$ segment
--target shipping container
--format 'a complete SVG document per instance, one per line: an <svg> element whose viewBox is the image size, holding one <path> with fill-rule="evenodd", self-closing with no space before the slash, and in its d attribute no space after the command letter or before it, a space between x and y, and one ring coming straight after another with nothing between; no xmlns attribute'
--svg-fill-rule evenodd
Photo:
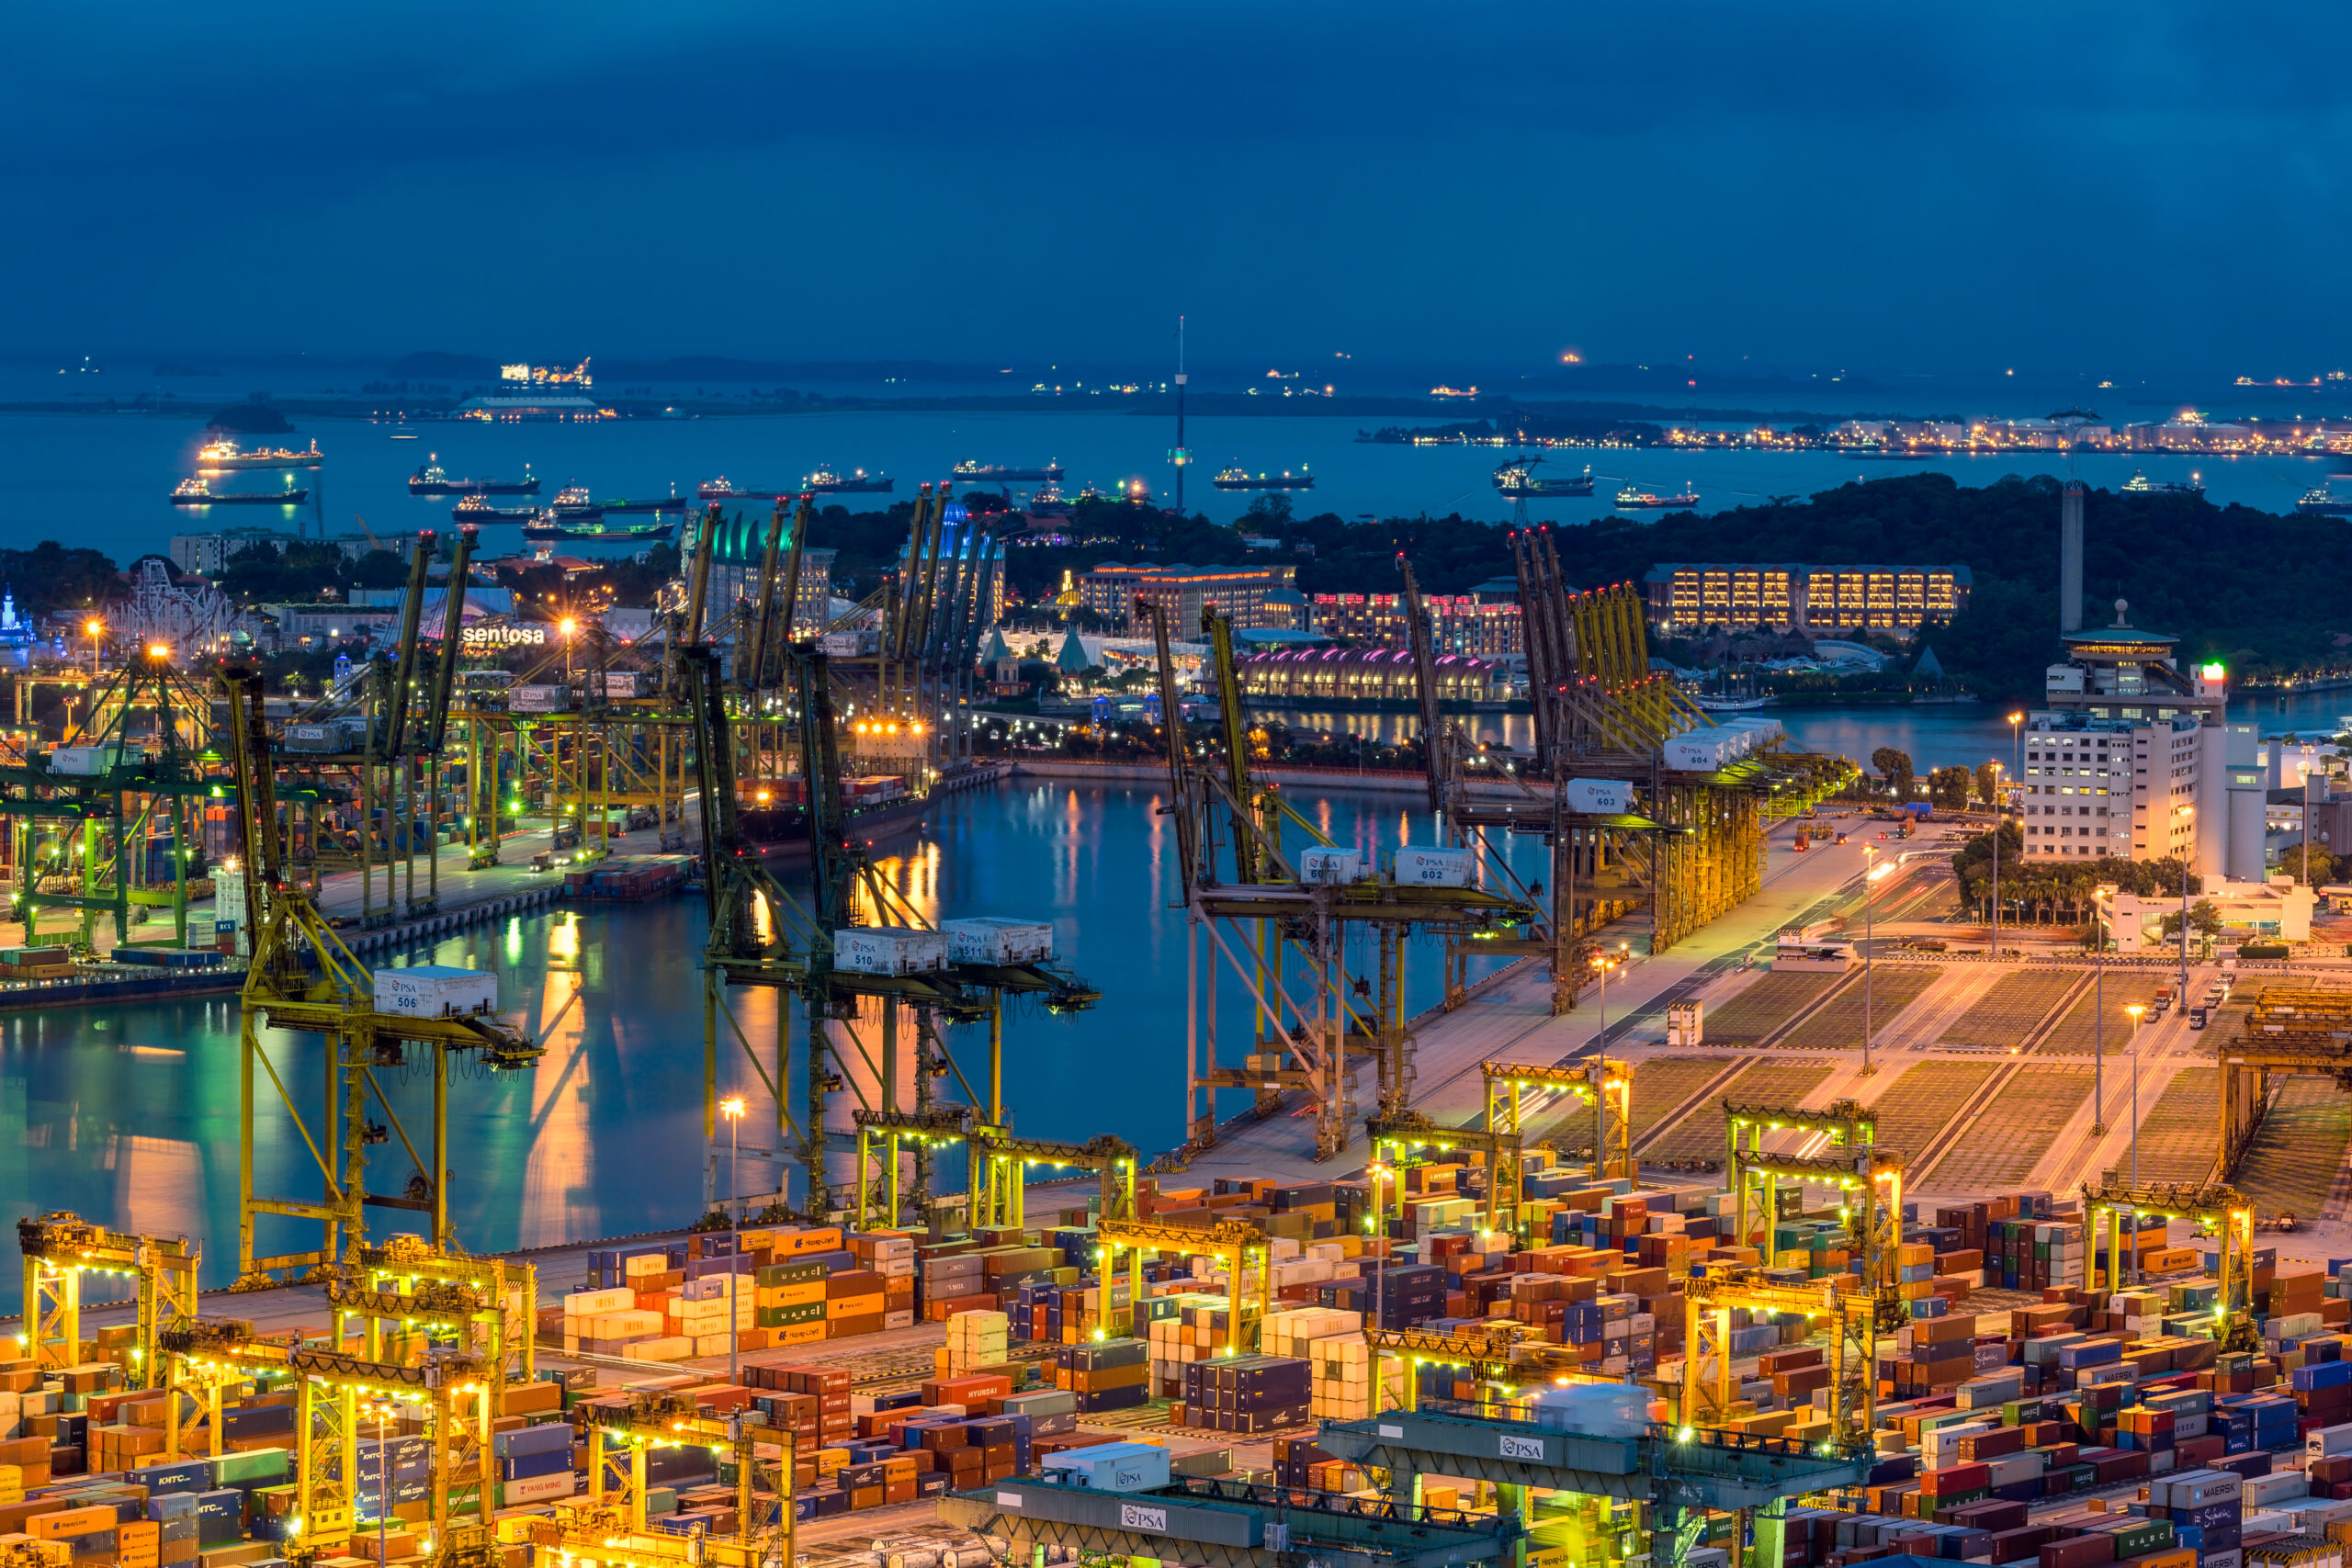
<svg viewBox="0 0 2352 1568"><path fill-rule="evenodd" d="M377 969L372 973L377 1010L415 1017L464 1017L495 1010L497 1005L496 976L487 973L444 965L421 965L403 968Z"/></svg>
<svg viewBox="0 0 2352 1568"><path fill-rule="evenodd" d="M887 976L933 973L945 967L949 961L948 939L944 932L895 927L844 928L834 932L834 967L846 972Z"/></svg>

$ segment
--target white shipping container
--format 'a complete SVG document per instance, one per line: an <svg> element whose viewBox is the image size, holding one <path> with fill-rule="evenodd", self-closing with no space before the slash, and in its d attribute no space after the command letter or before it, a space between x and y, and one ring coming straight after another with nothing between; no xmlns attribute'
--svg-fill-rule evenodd
<svg viewBox="0 0 2352 1568"><path fill-rule="evenodd" d="M508 707L511 712L558 712L566 710L568 694L564 686L534 684L511 686L507 689Z"/></svg>
<svg viewBox="0 0 2352 1568"><path fill-rule="evenodd" d="M854 656L864 651L862 634L855 632L821 634L817 640L820 651L828 657L842 657Z"/></svg>
<svg viewBox="0 0 2352 1568"><path fill-rule="evenodd" d="M845 928L834 932L835 968L851 973L883 975L908 975L935 972L948 964L948 939L944 932L893 927Z"/></svg>
<svg viewBox="0 0 2352 1568"><path fill-rule="evenodd" d="M492 974L443 965L420 965L412 967L379 969L372 973L376 1010L407 1016L424 1017L470 1016L497 1009L496 979Z"/></svg>
<svg viewBox="0 0 2352 1568"><path fill-rule="evenodd" d="M1698 1046L1703 1043L1703 1022L1702 1003L1696 999L1669 1002L1667 1014L1667 1042L1669 1046Z"/></svg>
<svg viewBox="0 0 2352 1568"><path fill-rule="evenodd" d="M639 684L641 677L639 671L608 671L605 672L603 689L607 697L635 697L639 694Z"/></svg>
<svg viewBox="0 0 2352 1568"><path fill-rule="evenodd" d="M1711 772L1723 767L1744 751L1740 738L1718 728L1668 739L1664 746L1664 761L1668 768L1689 772Z"/></svg>
<svg viewBox="0 0 2352 1568"><path fill-rule="evenodd" d="M1297 869L1301 884L1338 886L1361 881L1364 871L1363 857L1361 851L1319 847L1303 849L1298 855Z"/></svg>
<svg viewBox="0 0 2352 1568"><path fill-rule="evenodd" d="M94 746L62 747L52 749L49 756L50 769L54 773L74 775L90 775L105 773L121 762L125 749L119 746Z"/></svg>
<svg viewBox="0 0 2352 1568"><path fill-rule="evenodd" d="M248 922L245 886L242 873L217 869L214 873L214 915L217 927L224 929L243 929Z"/></svg>
<svg viewBox="0 0 2352 1568"><path fill-rule="evenodd" d="M1623 815L1632 812L1633 793L1631 784L1621 781L1589 779L1572 779L1564 785L1566 801L1570 810L1595 815Z"/></svg>
<svg viewBox="0 0 2352 1568"><path fill-rule="evenodd" d="M1049 922L1018 920L1006 918L981 917L944 921L941 928L947 940L949 957L956 962L1004 965L1051 961L1054 952L1053 928Z"/></svg>
<svg viewBox="0 0 2352 1568"><path fill-rule="evenodd" d="M1471 886L1476 859L1469 850L1407 847L1395 851L1394 874L1397 885L1462 887Z"/></svg>

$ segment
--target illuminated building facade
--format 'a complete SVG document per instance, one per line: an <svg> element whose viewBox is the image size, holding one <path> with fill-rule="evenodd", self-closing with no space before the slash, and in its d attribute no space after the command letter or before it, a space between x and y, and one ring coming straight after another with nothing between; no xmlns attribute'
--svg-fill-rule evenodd
<svg viewBox="0 0 2352 1568"><path fill-rule="evenodd" d="M1510 659L1525 654L1522 618L1517 603L1487 600L1474 595L1423 597L1430 619L1434 645L1440 651L1490 659ZM1310 629L1329 637L1393 648L1408 648L1410 633L1403 594L1317 594L1310 602Z"/></svg>
<svg viewBox="0 0 2352 1568"><path fill-rule="evenodd" d="M1230 618L1236 629L1300 630L1304 602L1295 592L1295 566L1216 567L1129 565L1114 561L1102 563L1076 579L1080 604L1115 626L1125 626L1138 636L1149 631L1148 605L1156 603L1166 605L1171 637L1188 640L1197 639L1203 607L1211 604Z"/></svg>
<svg viewBox="0 0 2352 1568"><path fill-rule="evenodd" d="M1973 580L1966 566L1808 565L1783 563L1662 563L1650 569L1643 582L1652 625L1670 635L1690 635L1718 625L1731 629L1770 628L1808 633L1841 633L1857 630L1903 633L1953 618L1966 604Z"/></svg>
<svg viewBox="0 0 2352 1568"><path fill-rule="evenodd" d="M1376 706L1418 703L1419 684L1413 657L1408 649L1324 649L1262 653L1238 660L1236 669L1246 694L1269 701L1334 706ZM1509 696L1508 671L1499 663L1465 655L1442 654L1435 660L1439 701L1449 704L1495 703Z"/></svg>

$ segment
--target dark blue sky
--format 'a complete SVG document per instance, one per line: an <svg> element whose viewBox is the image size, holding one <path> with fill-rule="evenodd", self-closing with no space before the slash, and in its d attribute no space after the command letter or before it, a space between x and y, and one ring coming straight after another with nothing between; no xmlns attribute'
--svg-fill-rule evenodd
<svg viewBox="0 0 2352 1568"><path fill-rule="evenodd" d="M2161 4L1912 7L1869 5L991 4L168 6L18 6L0 73L0 169L10 281L0 353L461 352L1158 362L1180 310L1207 362L1536 365L1572 344L1591 358L1987 372L2010 364L2126 377L2199 371L2299 376L2350 364L2346 139L2352 19L2329 8Z"/></svg>

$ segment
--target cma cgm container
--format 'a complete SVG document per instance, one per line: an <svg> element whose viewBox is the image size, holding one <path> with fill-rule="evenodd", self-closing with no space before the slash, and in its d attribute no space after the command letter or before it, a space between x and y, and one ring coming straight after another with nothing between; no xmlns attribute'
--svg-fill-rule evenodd
<svg viewBox="0 0 2352 1568"><path fill-rule="evenodd" d="M373 972L374 996L378 1010L409 1016L426 1017L471 1016L497 1009L496 976L487 973L444 965L420 965L405 968L379 969Z"/></svg>
<svg viewBox="0 0 2352 1568"><path fill-rule="evenodd" d="M955 962L1002 965L1050 961L1054 952L1053 930L1049 923L989 917L945 920L940 929L947 940L948 956Z"/></svg>
<svg viewBox="0 0 2352 1568"><path fill-rule="evenodd" d="M843 928L834 934L835 968L848 972L888 976L936 972L949 962L948 938L944 932L895 927Z"/></svg>

